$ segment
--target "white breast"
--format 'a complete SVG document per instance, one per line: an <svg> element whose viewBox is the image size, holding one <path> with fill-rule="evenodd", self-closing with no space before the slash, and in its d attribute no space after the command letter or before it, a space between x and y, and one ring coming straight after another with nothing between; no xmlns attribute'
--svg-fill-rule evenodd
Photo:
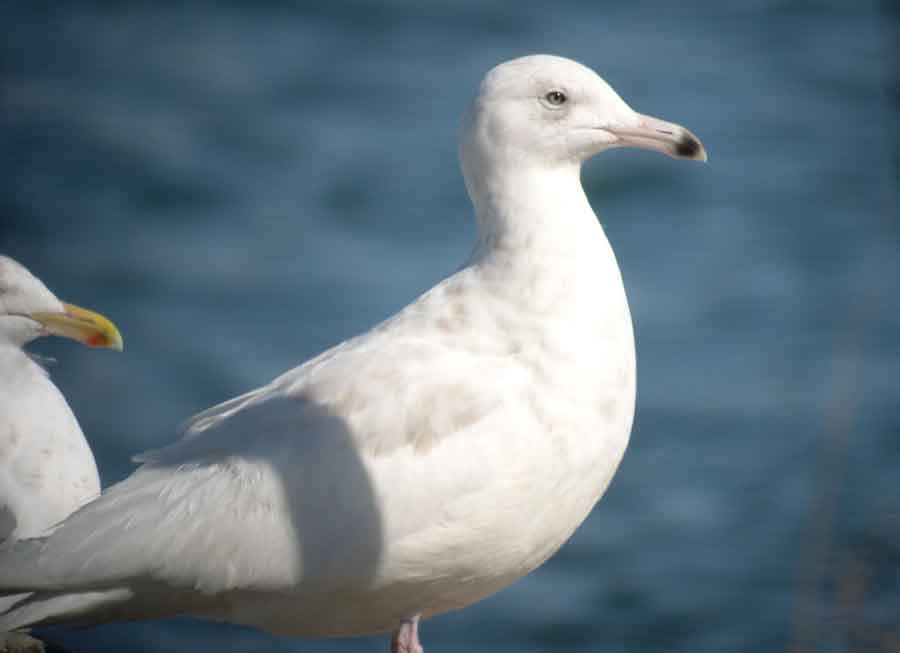
<svg viewBox="0 0 900 653"><path fill-rule="evenodd" d="M0 350L0 505L15 528L4 536L18 538L37 537L100 492L99 479L93 456L79 426L66 401L42 368L17 347L4 345Z"/></svg>

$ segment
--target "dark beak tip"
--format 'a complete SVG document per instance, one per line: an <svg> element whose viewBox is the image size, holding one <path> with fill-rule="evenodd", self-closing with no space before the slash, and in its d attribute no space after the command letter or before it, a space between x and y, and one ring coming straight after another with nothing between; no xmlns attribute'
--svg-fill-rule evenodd
<svg viewBox="0 0 900 653"><path fill-rule="evenodd" d="M675 148L677 156L685 158L694 159L699 158L703 148L702 144L693 136L685 134L676 144Z"/></svg>

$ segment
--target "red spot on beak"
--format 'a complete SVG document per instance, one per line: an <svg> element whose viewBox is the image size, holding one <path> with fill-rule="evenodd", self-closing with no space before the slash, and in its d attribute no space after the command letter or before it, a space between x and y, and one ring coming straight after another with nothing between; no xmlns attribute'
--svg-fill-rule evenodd
<svg viewBox="0 0 900 653"><path fill-rule="evenodd" d="M87 344L92 347L101 347L106 345L106 338L100 334L96 334L87 339Z"/></svg>

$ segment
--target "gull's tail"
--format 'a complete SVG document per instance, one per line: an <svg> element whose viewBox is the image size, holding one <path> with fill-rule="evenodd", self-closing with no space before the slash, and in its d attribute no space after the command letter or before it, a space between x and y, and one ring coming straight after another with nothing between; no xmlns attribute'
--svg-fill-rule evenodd
<svg viewBox="0 0 900 653"><path fill-rule="evenodd" d="M100 591L78 592L52 591L42 587L31 579L40 578L39 569L34 561L38 558L43 545L44 539L29 539L6 543L0 550L0 633L41 625L57 623L81 623L88 624L103 621L102 613L111 606L127 601L132 597L130 590L117 588Z"/></svg>
<svg viewBox="0 0 900 653"><path fill-rule="evenodd" d="M0 633L38 626L65 623L75 625L92 625L111 620L103 614L129 600L133 593L125 588L96 592L67 593L37 592L30 594L20 594L0 599L0 609L4 610L0 615Z"/></svg>
<svg viewBox="0 0 900 653"><path fill-rule="evenodd" d="M0 596L0 634L17 628L21 628L26 626L21 626L6 628L2 626L3 622L3 617L14 610L15 606L31 595L26 593L24 594L15 594L4 596Z"/></svg>
<svg viewBox="0 0 900 653"><path fill-rule="evenodd" d="M184 466L176 482L170 479L170 469L145 465L124 481L107 489L101 496L70 515L46 537L20 540L0 545L0 632L56 623L83 626L103 623L169 617L183 612L203 616L208 612L216 613L209 597L228 589L229 576L222 580L218 570L226 560L217 538L210 535L202 520L192 519L196 513L210 514L203 507L216 504L209 497L220 496L222 487L234 482L214 465ZM184 560L210 563L211 577L221 583L198 585L206 579L201 574L183 575ZM234 530L243 535L248 530L243 522L231 519ZM186 558L184 551L196 552L194 558ZM212 510L214 522L220 515ZM177 523L179 528L170 528L169 523Z"/></svg>
<svg viewBox="0 0 900 653"><path fill-rule="evenodd" d="M0 633L40 626L63 624L75 626L89 626L121 620L132 620L170 616L180 607L176 601L166 600L164 588L151 585L142 587L139 598L131 585L75 588L66 588L67 583L44 574L39 556L45 545L45 539L33 539L16 542L11 548L0 549Z"/></svg>

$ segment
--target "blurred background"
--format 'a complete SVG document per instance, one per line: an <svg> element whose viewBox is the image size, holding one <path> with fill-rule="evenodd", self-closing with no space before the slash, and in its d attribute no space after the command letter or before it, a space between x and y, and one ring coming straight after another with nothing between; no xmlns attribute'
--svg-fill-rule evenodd
<svg viewBox="0 0 900 653"><path fill-rule="evenodd" d="M895 2L753 0L717 3L455 0L325 3L275 1L218 3L0 2L0 58L0 251L22 261L62 298L104 312L120 326L127 347L121 356L45 339L31 350L58 360L51 370L93 446L105 485L131 472L130 455L173 440L177 424L195 412L255 386L392 313L450 272L467 256L475 230L456 160L457 121L485 71L502 60L538 51L570 56L599 71L635 109L687 125L703 139L711 156L705 167L636 151L611 151L586 166L583 182L619 257L633 310L639 361L638 407L631 446L607 496L563 550L537 572L477 606L425 622L423 638L429 653L460 651L900 651L900 293L900 234L898 230L898 6ZM290 640L239 627L181 619L45 633L70 651L383 651L386 639Z"/></svg>

